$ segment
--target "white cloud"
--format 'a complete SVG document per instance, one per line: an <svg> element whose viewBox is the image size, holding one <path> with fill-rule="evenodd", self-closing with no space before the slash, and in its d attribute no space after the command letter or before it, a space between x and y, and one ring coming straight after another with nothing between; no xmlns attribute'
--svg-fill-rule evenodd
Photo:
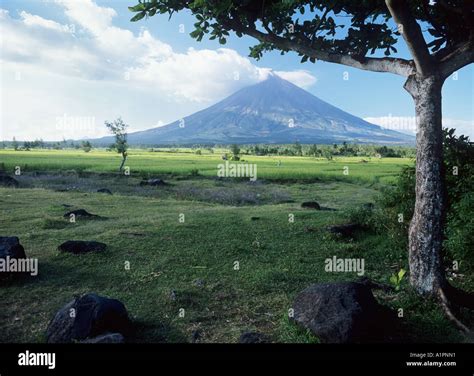
<svg viewBox="0 0 474 376"><path fill-rule="evenodd" d="M275 73L284 79L289 81L300 87L304 88L308 88L312 86L317 82L317 78L309 72L305 70L296 70L294 71L275 71Z"/></svg>
<svg viewBox="0 0 474 376"><path fill-rule="evenodd" d="M416 117L412 116L392 116L390 113L388 116L380 117L365 117L364 120L382 127L404 133L411 134L416 134ZM443 118L443 128L452 128L456 129L456 135L461 135L462 134L468 136L472 139L474 139L474 122L469 120L464 120L449 118Z"/></svg>
<svg viewBox="0 0 474 376"><path fill-rule="evenodd" d="M154 127L160 121L166 124L210 105L239 89L265 79L270 69L258 67L249 60L232 49L222 48L215 50L190 48L183 52L176 52L172 46L161 41L144 28L137 34L129 30L113 26L113 20L117 13L113 8L99 6L91 0L55 0L62 10L70 23L64 24L23 11L19 11L19 18L12 17L6 10L0 9L0 30L2 45L2 74L5 78L1 88L10 94L2 99L2 120L3 137L34 138L39 129L56 139L62 138L51 120L66 113L80 118L94 116L98 124L115 116L111 110L118 112L138 129ZM305 70L274 72L299 86L307 88L316 82L316 78ZM84 131L76 130L76 137L92 137ZM151 108L144 107L142 102L150 102ZM107 106L107 110L99 107L97 103ZM157 120L155 112L161 114Z"/></svg>
<svg viewBox="0 0 474 376"><path fill-rule="evenodd" d="M24 24L28 26L33 26L31 27L37 26L41 28L51 29L56 31L65 32L71 32L70 26L66 25L61 25L61 24L51 20L48 20L36 15L33 15L24 11L21 11L20 14Z"/></svg>

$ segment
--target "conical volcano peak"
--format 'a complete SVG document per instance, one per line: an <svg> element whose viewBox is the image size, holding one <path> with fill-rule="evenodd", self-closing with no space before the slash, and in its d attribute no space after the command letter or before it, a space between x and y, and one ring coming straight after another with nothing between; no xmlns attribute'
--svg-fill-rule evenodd
<svg viewBox="0 0 474 376"><path fill-rule="evenodd" d="M205 109L184 118L185 128L179 120L158 128L129 134L128 140L132 144L152 145L157 144L227 144L276 143L285 144L297 141L304 143L334 143L339 142L401 144L414 143L412 137L376 126L331 105L298 86L286 80L273 71L268 71L263 81L244 88L215 104Z"/></svg>

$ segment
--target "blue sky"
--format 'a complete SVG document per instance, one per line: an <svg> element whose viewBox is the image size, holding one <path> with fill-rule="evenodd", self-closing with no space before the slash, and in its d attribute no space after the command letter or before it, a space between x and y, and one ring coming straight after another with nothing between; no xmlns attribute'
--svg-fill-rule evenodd
<svg viewBox="0 0 474 376"><path fill-rule="evenodd" d="M297 55L292 53L282 56L276 52L266 54L259 62L248 57L249 47L256 42L252 38L231 36L224 47L216 41L203 40L200 44L189 36L194 20L186 11L176 15L168 22L168 16L162 15L135 23L130 23L131 14L126 7L135 4L132 0L105 1L99 0L22 0L24 1L1 1L0 28L2 43L2 107L0 139L51 139L95 137L105 134L104 121L121 115L135 131L169 123L209 106L242 87L262 81L270 69L326 101L352 114L386 126L414 126L414 107L411 97L402 87L405 78L390 74L373 73L322 62L301 64ZM474 69L471 64L446 81L443 91L443 114L445 125L457 128L473 137L473 95ZM409 57L402 40L397 47L401 56Z"/></svg>

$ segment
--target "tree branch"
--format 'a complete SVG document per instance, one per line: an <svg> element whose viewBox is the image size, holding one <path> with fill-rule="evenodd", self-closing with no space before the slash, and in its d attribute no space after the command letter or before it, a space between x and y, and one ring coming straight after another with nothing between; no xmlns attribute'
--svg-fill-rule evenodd
<svg viewBox="0 0 474 376"><path fill-rule="evenodd" d="M406 0L384 0L395 22L400 25L399 29L407 45L414 60L417 72L423 76L427 76L433 73L434 67L432 63L432 59L425 41L422 34L420 27L411 13Z"/></svg>
<svg viewBox="0 0 474 376"><path fill-rule="evenodd" d="M274 45L283 50L294 51L312 58L327 62L336 63L364 70L376 72L387 72L407 77L414 73L414 68L413 61L399 58L371 58L360 56L353 56L323 51L313 48L309 45L282 37L268 31L265 33L256 29L254 25L250 26L244 26L237 19L223 21L228 27L234 30L253 37L263 43L269 43Z"/></svg>
<svg viewBox="0 0 474 376"><path fill-rule="evenodd" d="M447 55L443 57L440 61L440 73L443 79L448 77L456 71L469 64L474 63L474 43L472 39L456 49Z"/></svg>

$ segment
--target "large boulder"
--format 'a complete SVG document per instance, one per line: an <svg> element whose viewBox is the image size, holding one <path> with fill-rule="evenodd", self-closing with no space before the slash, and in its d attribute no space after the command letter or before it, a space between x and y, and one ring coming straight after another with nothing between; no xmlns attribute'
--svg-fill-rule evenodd
<svg viewBox="0 0 474 376"><path fill-rule="evenodd" d="M109 333L119 333L125 337L130 333L131 325L126 308L119 300L103 297L93 293L90 293L75 299L67 304L57 312L49 324L46 333L48 343L68 343L91 339Z"/></svg>
<svg viewBox="0 0 474 376"><path fill-rule="evenodd" d="M0 186L7 187L11 187L18 188L19 186L19 182L15 179L7 175L0 173Z"/></svg>
<svg viewBox="0 0 474 376"><path fill-rule="evenodd" d="M2 259L2 263L7 263L7 259L26 259L26 255L23 247L20 243L18 237L0 237L0 259ZM5 278L12 275L14 273L7 271L0 271L0 279Z"/></svg>
<svg viewBox="0 0 474 376"><path fill-rule="evenodd" d="M0 237L0 258L4 259L8 256L11 258L27 258L23 247L20 243L18 237Z"/></svg>
<svg viewBox="0 0 474 376"><path fill-rule="evenodd" d="M293 318L297 323L311 331L323 343L342 343L375 342L383 341L389 339L388 330L394 327L393 323L394 317L390 310L378 304L368 286L354 282L340 282L338 283L329 283L313 284L301 292L296 298L293 306L294 312ZM382 335L387 334L385 339Z"/></svg>
<svg viewBox="0 0 474 376"><path fill-rule="evenodd" d="M76 254L80 254L92 252L101 252L106 250L106 244L101 242L93 241L77 241L72 240L62 243L58 248L59 252L64 252Z"/></svg>

